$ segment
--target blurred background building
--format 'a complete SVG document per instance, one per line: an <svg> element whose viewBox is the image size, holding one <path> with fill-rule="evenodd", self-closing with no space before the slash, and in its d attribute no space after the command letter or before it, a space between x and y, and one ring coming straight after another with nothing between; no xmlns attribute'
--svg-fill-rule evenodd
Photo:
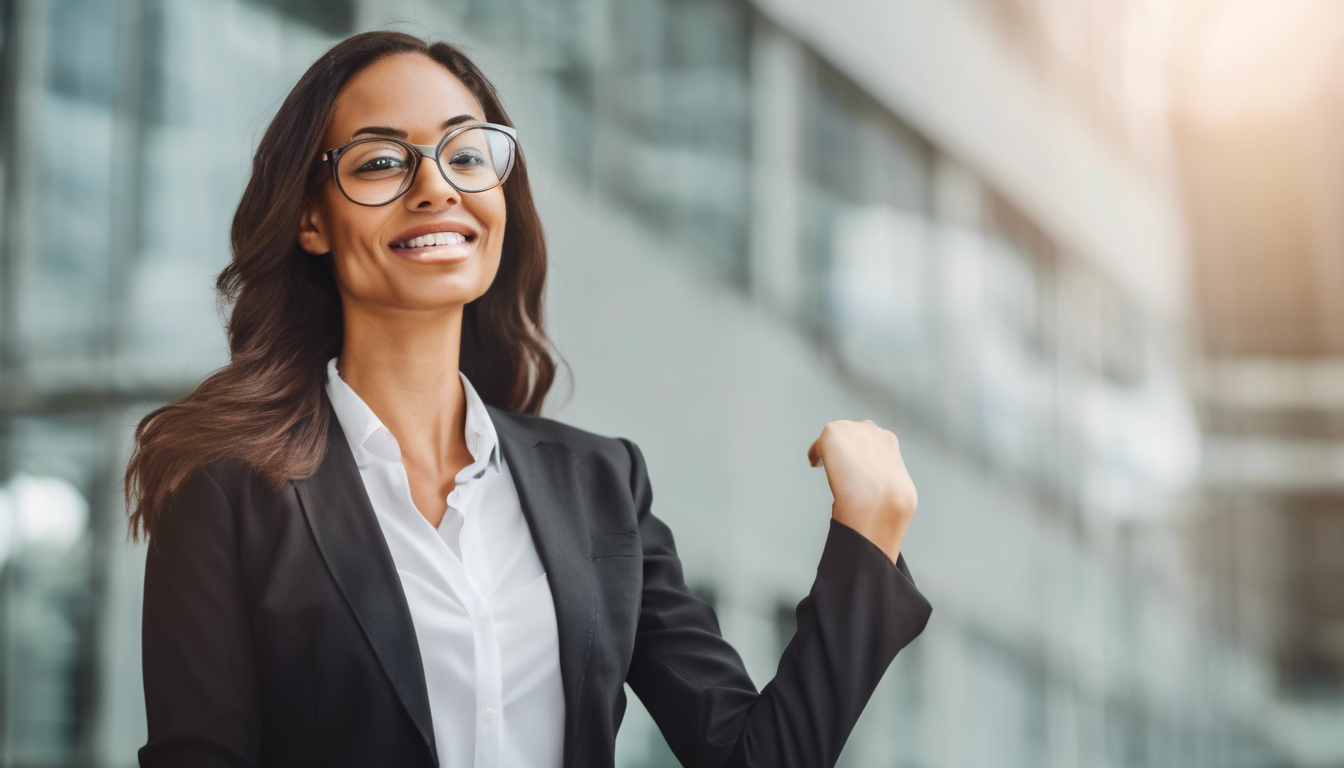
<svg viewBox="0 0 1344 768"><path fill-rule="evenodd" d="M212 283L229 258L228 230L257 139L293 82L331 43L360 30L394 28L463 45L495 82L520 132L551 247L550 330L575 375L557 390L546 415L640 443L649 461L658 513L674 528L687 575L763 687L793 632L794 608L810 587L829 521L830 490L805 453L827 420L871 418L898 434L921 504L903 550L935 613L925 633L897 657L847 743L840 765L933 768L1344 766L1344 141L1344 6L1335 0L326 0L0 0L0 757L0 766L132 766L145 734L138 638L144 547L128 545L120 487L132 428L149 409L182 396L227 359ZM661 768L677 763L634 695L617 743L620 765Z"/></svg>

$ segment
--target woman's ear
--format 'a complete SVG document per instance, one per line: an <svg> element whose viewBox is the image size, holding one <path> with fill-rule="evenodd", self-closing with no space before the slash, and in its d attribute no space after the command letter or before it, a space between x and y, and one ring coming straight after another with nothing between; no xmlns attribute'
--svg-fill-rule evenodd
<svg viewBox="0 0 1344 768"><path fill-rule="evenodd" d="M309 201L305 203L297 238L300 245L307 252L314 255L323 255L330 252L330 248L325 225L321 217L321 212Z"/></svg>

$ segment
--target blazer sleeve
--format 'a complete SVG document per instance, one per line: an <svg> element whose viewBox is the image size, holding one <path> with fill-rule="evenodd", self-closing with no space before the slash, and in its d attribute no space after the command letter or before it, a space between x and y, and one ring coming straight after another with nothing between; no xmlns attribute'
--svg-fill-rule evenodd
<svg viewBox="0 0 1344 768"><path fill-rule="evenodd" d="M632 457L631 481L643 551L644 586L634 651L627 681L659 727L675 756L686 766L770 766L774 768L833 766L863 709L895 655L922 632L931 614L931 605L917 589L901 554L895 564L880 548L858 532L832 518L813 586L796 608L797 630L783 653L774 678L758 693L738 653L722 637L714 609L688 591L670 528L651 512L652 492L642 452L634 442L622 437Z"/></svg>
<svg viewBox="0 0 1344 768"><path fill-rule="evenodd" d="M148 731L148 742L137 751L141 768L191 765L206 768L257 766L260 762L260 701L250 625L243 595L236 521L227 497L211 474L204 467L195 471L174 491L171 501L155 525L146 555L142 625L142 660Z"/></svg>

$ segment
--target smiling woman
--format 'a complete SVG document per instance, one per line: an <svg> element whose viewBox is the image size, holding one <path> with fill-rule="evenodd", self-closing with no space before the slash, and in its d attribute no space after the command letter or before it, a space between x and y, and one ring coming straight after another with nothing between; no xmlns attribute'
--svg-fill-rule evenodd
<svg viewBox="0 0 1344 768"><path fill-rule="evenodd" d="M321 695L314 683L268 671L284 648L251 646L241 633L318 632L331 621L287 606L275 623L231 624L235 607L255 617L270 593L247 594L237 565L239 528L227 553L207 537L252 516L283 527L287 518L264 503L293 494L345 445L361 507L308 510L330 524L374 523L364 543L408 574L442 585L443 574L416 571L413 554L460 524L463 511L500 493L476 473L488 426L484 406L521 418L539 412L557 370L542 316L547 255L516 131L485 75L456 47L394 32L369 32L341 41L312 65L284 101L260 142L232 227L232 260L218 277L217 290L234 305L228 323L230 361L186 397L149 414L139 423L125 481L131 536L149 538L143 636L150 739L141 752L142 764L208 764L224 755L235 764L366 764L388 760L397 750L364 759L358 750L310 744L314 734L276 720L262 724L260 702ZM374 558L359 579L385 591L379 601L416 612L382 628L404 640L451 642L462 639L440 630L465 616L435 610L433 597L422 602L411 587L373 575L390 562ZM435 671L472 661L449 648L418 677L419 698L402 704L370 695L340 702L395 712L419 703L440 715L452 708L438 692L458 681ZM505 572L458 560L457 589L489 578L502 587L543 572L531 543ZM451 757L456 765L472 734L425 732L419 747L402 738L407 763ZM215 501L236 501L239 489L217 473L224 466L241 470L233 479L255 486L254 505L212 519ZM541 663L530 674L552 681L530 698L559 695L558 667ZM290 541L272 530L267 557L244 558L269 570ZM300 559L308 569L290 574L296 584L310 584L335 563ZM354 710L317 710L323 732ZM488 543L505 532L468 528L462 534ZM544 637L547 618L533 606L532 636ZM386 465L373 464L379 439L392 447ZM321 657L322 647L285 646L305 657ZM423 727L419 708L396 728ZM311 723L315 714L307 704L292 715ZM395 527L409 513L424 529ZM302 614L314 621L297 631L290 622ZM396 538L403 529L419 537L409 543ZM355 624L348 643L365 638ZM481 595L482 607L506 609ZM499 512L494 522L522 521ZM201 673L208 664L225 677ZM366 639L379 645L379 628Z"/></svg>
<svg viewBox="0 0 1344 768"><path fill-rule="evenodd" d="M141 766L453 766L539 768L612 765L629 683L685 765L830 766L895 653L921 633L931 611L898 551L917 500L893 434L867 422L831 422L807 451L813 466L825 466L836 501L814 588L797 606L797 628L772 683L759 693L737 652L722 638L714 610L687 587L671 530L652 510L652 489L641 449L629 439L596 434L538 414L556 371L541 318L547 254L516 133L485 77L454 47L392 32L368 32L343 41L320 58L293 88L263 138L233 225L233 258L216 285L234 305L228 326L231 360L186 398L150 413L138 426L126 483L132 531L148 535L141 641L149 741L138 751Z"/></svg>

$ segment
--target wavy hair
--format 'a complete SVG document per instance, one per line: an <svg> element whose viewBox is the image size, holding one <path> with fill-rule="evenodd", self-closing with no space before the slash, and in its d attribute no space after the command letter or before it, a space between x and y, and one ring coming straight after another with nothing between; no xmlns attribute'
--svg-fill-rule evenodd
<svg viewBox="0 0 1344 768"><path fill-rule="evenodd" d="M251 174L231 224L232 259L215 280L221 310L232 303L227 322L230 361L184 398L152 411L138 423L124 479L130 539L149 538L173 491L196 469L216 461L241 461L278 490L289 480L311 475L321 463L330 424L325 402L325 362L342 349L344 317L330 258L316 258L299 248L297 234L305 201L326 179L326 166L314 163L338 94L353 75L383 56L409 52L427 55L458 77L480 102L487 121L512 126L492 84L458 47L393 31L369 31L346 38L324 53L300 78L272 119L254 155ZM548 255L520 143L514 168L504 183L507 221L498 273L486 293L465 306L458 364L484 401L507 411L538 415L558 367L548 352L554 348L543 328L543 298Z"/></svg>

